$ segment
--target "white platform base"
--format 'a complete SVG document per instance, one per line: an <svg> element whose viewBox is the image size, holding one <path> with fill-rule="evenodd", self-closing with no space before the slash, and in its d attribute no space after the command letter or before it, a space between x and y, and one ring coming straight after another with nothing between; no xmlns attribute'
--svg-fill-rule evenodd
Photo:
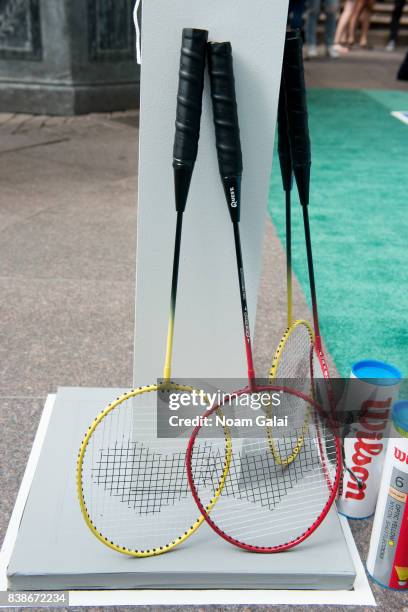
<svg viewBox="0 0 408 612"><path fill-rule="evenodd" d="M274 590L270 589L244 590L211 590L170 590L166 589L132 590L70 590L70 605L82 606L137 605L158 605L162 604L185 605L192 604L197 605L214 604L218 605L235 604L321 604L334 605L340 603L344 605L376 605L347 522L344 518L339 518L346 543L356 571L356 578L352 590ZM23 535L19 532L30 497L30 492L36 473L44 443L47 438L47 433L55 402L55 396L49 396L47 400L13 513L0 555L0 590L6 591L9 586L7 574L10 561L18 547L25 544L18 540ZM59 588L46 585L46 576L42 588ZM248 558L255 563L257 556L252 556ZM13 585L13 589L25 587ZM277 559L276 555L268 557ZM286 557L280 555L281 561ZM89 393L90 389L83 392Z"/></svg>

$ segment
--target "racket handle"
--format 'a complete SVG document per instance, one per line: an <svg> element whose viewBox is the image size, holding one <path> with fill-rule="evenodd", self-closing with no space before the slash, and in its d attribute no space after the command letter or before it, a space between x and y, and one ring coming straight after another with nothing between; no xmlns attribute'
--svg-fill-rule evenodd
<svg viewBox="0 0 408 612"><path fill-rule="evenodd" d="M215 130L219 169L232 221L239 222L240 214L240 204L241 178L243 169L239 127L233 67L232 49L230 42L208 43L208 59Z"/></svg>
<svg viewBox="0 0 408 612"><path fill-rule="evenodd" d="M283 188L285 192L292 190L293 176L288 128L288 124L286 102L286 95L284 87L284 79L282 74L279 96L278 111L278 119L277 123L278 131L278 151L282 180Z"/></svg>
<svg viewBox="0 0 408 612"><path fill-rule="evenodd" d="M283 65L283 70L286 98L290 145L293 169L299 193L301 204L307 206L309 202L311 151L308 123L308 116L302 50L302 41L299 35L292 35L286 38Z"/></svg>
<svg viewBox="0 0 408 612"><path fill-rule="evenodd" d="M173 160L176 208L177 212L184 212L194 167L197 156L202 106L202 101L208 32L204 30L192 29L183 29L180 60L179 83L177 101L175 136L173 154Z"/></svg>

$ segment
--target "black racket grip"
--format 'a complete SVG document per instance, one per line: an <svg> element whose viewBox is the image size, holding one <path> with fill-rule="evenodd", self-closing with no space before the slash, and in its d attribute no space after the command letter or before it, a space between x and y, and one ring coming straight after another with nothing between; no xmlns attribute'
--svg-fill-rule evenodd
<svg viewBox="0 0 408 612"><path fill-rule="evenodd" d="M218 158L220 173L222 177L233 177L242 175L243 169L239 127L233 67L232 49L230 42L208 43L208 59L216 139Z"/></svg>
<svg viewBox="0 0 408 612"><path fill-rule="evenodd" d="M292 187L292 179L293 175L291 157L289 135L288 130L289 128L288 123L286 101L286 95L284 87L284 79L282 73L279 96L278 109L278 119L277 123L278 131L278 151L283 187L284 191L290 191Z"/></svg>
<svg viewBox="0 0 408 612"><path fill-rule="evenodd" d="M192 29L184 29L182 35L182 44L181 48L175 131L175 136L173 152L173 161L176 211L184 212L189 191L193 170L197 156L202 108L202 102L206 56L206 48L208 37L208 32L204 30Z"/></svg>
<svg viewBox="0 0 408 612"><path fill-rule="evenodd" d="M176 126L173 155L175 162L187 165L194 166L197 156L202 106L202 101L208 32L204 30L190 29L184 29L182 35L182 43L180 60L179 85L177 99Z"/></svg>
<svg viewBox="0 0 408 612"><path fill-rule="evenodd" d="M290 143L292 164L298 188L301 203L307 206L309 199L310 174L311 158L311 149L308 122L308 116L301 37L293 36L286 38L283 65L283 69Z"/></svg>

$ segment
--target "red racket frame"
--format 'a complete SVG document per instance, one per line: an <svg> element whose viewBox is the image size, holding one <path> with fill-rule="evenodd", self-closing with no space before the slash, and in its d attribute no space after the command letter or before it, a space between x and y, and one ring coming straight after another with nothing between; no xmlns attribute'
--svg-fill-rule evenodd
<svg viewBox="0 0 408 612"><path fill-rule="evenodd" d="M201 513L208 524L218 535L231 544L250 552L271 554L286 551L296 546L307 539L321 524L326 517L336 498L342 474L341 466L342 462L341 447L339 439L337 435L335 426L331 419L312 398L307 396L298 390L287 387L274 385L259 386L253 383L252 385L233 393L225 398L226 402L229 398L255 392L272 392L282 391L301 398L309 404L323 416L327 421L332 430L335 442L337 466L335 481L331 484L326 473L326 480L330 494L322 512L309 528L302 534L290 542L273 547L265 547L250 545L234 538L223 531L211 518L200 499L193 477L192 458L194 445L201 428L200 425L195 428L191 436L187 450L186 457L186 466L188 482L194 499ZM223 403L211 408L204 413L203 417L209 417L216 411L222 408Z"/></svg>

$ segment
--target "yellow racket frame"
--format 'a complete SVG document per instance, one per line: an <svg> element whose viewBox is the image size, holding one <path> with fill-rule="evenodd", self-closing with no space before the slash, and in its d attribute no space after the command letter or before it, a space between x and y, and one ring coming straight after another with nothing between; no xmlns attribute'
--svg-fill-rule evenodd
<svg viewBox="0 0 408 612"><path fill-rule="evenodd" d="M130 549L116 544L107 538L96 528L88 511L84 497L82 479L82 471L85 454L92 436L98 426L109 413L120 407L122 403L129 399L146 393L158 391L193 391L192 387L170 382L162 383L138 388L125 393L113 402L97 416L90 426L83 440L78 454L76 474L77 491L81 512L88 527L96 538L105 545L117 552L134 557L143 558L160 555L169 551L189 538L201 525L205 520L203 514L180 536L171 542L160 547L144 550ZM232 447L230 431L226 425L224 429L226 446L226 455L224 469L214 496L206 508L207 512L211 510L221 495L230 466L232 454Z"/></svg>
<svg viewBox="0 0 408 612"><path fill-rule="evenodd" d="M269 377L271 382L276 378L281 359L287 343L295 330L301 326L305 327L310 337L312 343L314 343L314 332L310 323L305 320L301 319L293 322L286 330L280 342L273 358L272 365L269 373ZM309 426L309 414L307 414L302 428L302 432L288 457L282 458L276 446L273 436L273 430L271 426L267 426L267 436L270 449L275 461L278 465L287 466L291 464L297 457L304 443L304 436L305 436ZM291 314L291 309L289 311Z"/></svg>

